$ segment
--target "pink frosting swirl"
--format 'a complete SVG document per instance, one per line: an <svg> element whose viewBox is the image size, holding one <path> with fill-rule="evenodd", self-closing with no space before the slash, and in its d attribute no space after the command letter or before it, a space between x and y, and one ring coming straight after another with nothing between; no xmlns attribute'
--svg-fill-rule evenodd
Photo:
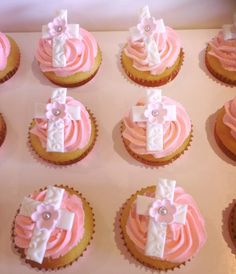
<svg viewBox="0 0 236 274"><path fill-rule="evenodd" d="M186 222L184 225L178 224L169 224L167 227L166 241L164 251L164 255L162 259L175 263L181 263L186 261L190 259L197 254L206 242L207 237L204 220L196 204L193 199L189 194L185 193L183 189L176 186L174 198L174 202L178 204L188 204L188 210L186 218ZM137 215L136 210L136 203L134 203L131 208L129 216L127 222L126 227L126 231L129 237L140 251L144 253L146 244L148 225L149 220L148 216ZM146 196L154 196L154 193L147 193Z"/></svg>
<svg viewBox="0 0 236 274"><path fill-rule="evenodd" d="M43 72L53 71L57 76L61 76L63 77L67 76L72 75L78 72L85 72L90 70L94 64L95 59L97 55L98 49L97 43L95 39L92 34L81 28L80 29L80 33L81 39L67 39L65 46L66 66L61 68L53 67L52 62L52 39L40 39L38 47L36 54L36 60L40 63L40 67Z"/></svg>
<svg viewBox="0 0 236 274"><path fill-rule="evenodd" d="M146 122L133 122L131 113L123 119L125 125L125 129L121 135L130 142L129 147L132 151L139 155L146 154L152 154L154 157L159 158L169 155L178 149L184 142L189 135L191 131L191 122L188 115L185 110L181 104L168 97L162 96L162 103L169 105L176 105L176 121L166 122L163 125L164 132L164 136L163 140L164 146L163 150L158 152L153 152L147 151L146 146L147 142L146 135ZM137 105L145 105L144 100L140 100Z"/></svg>
<svg viewBox="0 0 236 274"><path fill-rule="evenodd" d="M154 34L154 38L157 44L160 54L161 63L156 65L149 65L148 63L144 40L142 39L133 43L130 38L124 51L127 56L133 60L133 65L137 70L142 71L150 71L154 75L161 74L165 69L170 67L174 64L177 59L180 52L181 45L180 40L177 34L172 28L166 27L166 33L158 33Z"/></svg>
<svg viewBox="0 0 236 274"><path fill-rule="evenodd" d="M209 52L209 54L217 58L221 64L223 68L229 71L236 71L236 39L224 40L223 33L222 29L217 35L217 36L212 39L209 43L211 47L211 49Z"/></svg>
<svg viewBox="0 0 236 274"><path fill-rule="evenodd" d="M91 123L90 116L88 112L84 106L78 101L70 97L66 97L66 104L69 106L79 106L81 113L81 119L76 121L71 119L65 126L64 131L64 149L66 152L73 151L84 148L88 143L90 139L91 135ZM38 136L43 147L46 148L47 146L47 119L35 119L36 125L29 131L34 135Z"/></svg>
<svg viewBox="0 0 236 274"><path fill-rule="evenodd" d="M8 39L5 34L4 34L0 32L0 71L5 69L5 68L7 64L7 59L10 53L10 47L11 49L10 43Z"/></svg>
<svg viewBox="0 0 236 274"><path fill-rule="evenodd" d="M224 105L225 110L225 114L223 118L223 123L229 127L231 131L231 134L235 140L236 138L236 96L235 98L228 102Z"/></svg>
<svg viewBox="0 0 236 274"><path fill-rule="evenodd" d="M75 195L71 195L65 190L61 207L74 213L74 220L72 229L69 231L57 228L53 230L48 242L45 257L50 257L54 259L64 255L80 242L84 234L84 212L82 202L80 198ZM21 215L17 215L15 221L15 226L14 230L15 236L15 243L17 247L22 248L26 250L29 246L35 225L30 217L23 216ZM35 200L39 201L43 201L45 197L46 191L44 191L37 193L33 193L30 197Z"/></svg>

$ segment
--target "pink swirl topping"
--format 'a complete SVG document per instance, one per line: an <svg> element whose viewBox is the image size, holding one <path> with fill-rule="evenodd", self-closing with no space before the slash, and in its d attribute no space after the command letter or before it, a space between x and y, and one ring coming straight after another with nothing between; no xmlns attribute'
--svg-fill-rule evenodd
<svg viewBox="0 0 236 274"><path fill-rule="evenodd" d="M64 255L80 242L84 234L84 212L82 202L80 198L75 195L71 195L65 191L64 194L62 203L61 208L63 208L74 213L74 220L73 225L71 231L57 228L53 229L52 233L47 244L47 247L45 257L50 257L54 259ZM14 230L15 236L15 245L26 250L29 246L35 225L30 217L23 216L21 215L17 215L15 221L15 226ZM30 197L35 200L40 201L44 201L46 191L43 191L39 193L33 193Z"/></svg>
<svg viewBox="0 0 236 274"><path fill-rule="evenodd" d="M224 105L225 110L225 114L223 118L223 123L229 127L231 131L231 134L235 140L236 138L236 96L235 98L228 102Z"/></svg>
<svg viewBox="0 0 236 274"><path fill-rule="evenodd" d="M160 60L161 60L160 64L152 65L148 64L147 55L144 39L140 39L139 41L133 42L129 39L128 43L124 51L127 56L133 60L133 65L137 70L142 71L150 71L154 75L161 74L165 69L170 67L174 64L177 59L180 52L181 45L180 40L177 34L172 28L166 27L166 33L154 33L154 39L156 42L160 55Z"/></svg>
<svg viewBox="0 0 236 274"><path fill-rule="evenodd" d="M229 71L236 71L236 39L224 40L223 33L222 29L217 35L217 36L212 39L209 43L211 47L211 49L209 52L209 54L217 58L221 64L223 68Z"/></svg>
<svg viewBox="0 0 236 274"><path fill-rule="evenodd" d="M78 72L85 72L90 70L94 64L95 59L97 55L98 49L97 43L95 39L92 34L81 28L80 29L80 33L81 39L67 39L65 46L66 66L61 68L53 67L52 60L52 39L40 39L38 47L36 54L36 60L40 63L40 67L43 72L53 71L56 75L64 77L72 75Z"/></svg>
<svg viewBox="0 0 236 274"><path fill-rule="evenodd" d="M70 120L65 124L64 133L64 149L66 152L73 151L84 148L88 143L90 139L91 135L91 122L89 114L85 107L78 101L70 97L66 97L66 104L69 106L79 106L81 113L81 119L76 121L74 120ZM47 146L47 119L39 119L35 119L36 124L31 130L30 132L35 135L39 138L42 145L45 149Z"/></svg>
<svg viewBox="0 0 236 274"><path fill-rule="evenodd" d="M162 96L162 100L163 104L170 105L176 105L176 121L166 122L163 123L164 136L163 140L164 146L163 150L157 152L147 151L146 146L147 142L146 133L146 122L133 122L131 112L123 120L125 125L125 129L122 136L130 142L129 147L132 151L139 155L146 154L152 154L154 157L159 158L169 155L174 152L183 144L186 139L190 134L191 130L191 122L188 115L185 110L181 104L168 97ZM145 104L144 100L140 100L137 105L143 105Z"/></svg>
<svg viewBox="0 0 236 274"><path fill-rule="evenodd" d="M205 243L207 238L204 220L196 204L193 199L189 194L185 193L183 189L176 186L174 198L174 202L178 204L184 204L188 205L188 210L186 218L186 222L184 225L180 224L172 223L174 224L168 224L167 229L166 241L164 249L164 255L162 259L165 260L176 263L181 263L186 261L190 259L198 253ZM137 215L136 210L136 203L134 203L131 208L129 216L127 222L126 227L126 231L129 237L133 242L137 248L139 250L144 253L145 252L145 248L147 236L149 217L142 215ZM155 193L146 193L147 196L153 197Z"/></svg>
<svg viewBox="0 0 236 274"><path fill-rule="evenodd" d="M5 69L5 68L7 64L7 59L10 53L10 47L11 49L10 43L8 39L5 34L4 34L0 32L0 71Z"/></svg>

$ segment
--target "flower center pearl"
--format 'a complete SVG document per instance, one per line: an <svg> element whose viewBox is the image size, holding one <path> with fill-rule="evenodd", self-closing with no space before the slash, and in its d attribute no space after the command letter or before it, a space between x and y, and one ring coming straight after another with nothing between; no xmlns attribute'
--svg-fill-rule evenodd
<svg viewBox="0 0 236 274"><path fill-rule="evenodd" d="M152 112L152 116L157 117L159 114L158 110L153 110Z"/></svg>
<svg viewBox="0 0 236 274"><path fill-rule="evenodd" d="M42 214L42 218L45 220L49 220L51 217L51 213L46 211L47 212L43 212Z"/></svg>
<svg viewBox="0 0 236 274"><path fill-rule="evenodd" d="M144 28L145 31L148 32L151 30L151 27L148 25L147 24Z"/></svg>
<svg viewBox="0 0 236 274"><path fill-rule="evenodd" d="M53 112L54 115L57 116L61 114L61 111L58 109L54 109Z"/></svg>
<svg viewBox="0 0 236 274"><path fill-rule="evenodd" d="M62 26L58 26L57 28L57 32L61 32L62 30Z"/></svg>
<svg viewBox="0 0 236 274"><path fill-rule="evenodd" d="M163 216L166 215L167 215L168 211L166 207L165 206L161 206L158 210L158 213Z"/></svg>

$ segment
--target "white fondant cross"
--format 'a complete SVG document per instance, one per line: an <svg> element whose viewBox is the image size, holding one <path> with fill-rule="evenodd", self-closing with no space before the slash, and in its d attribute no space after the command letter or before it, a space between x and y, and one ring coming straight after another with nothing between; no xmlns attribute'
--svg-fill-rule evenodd
<svg viewBox="0 0 236 274"><path fill-rule="evenodd" d="M236 39L236 13L234 13L233 20L233 24L231 24L223 25L223 30L224 40Z"/></svg>
<svg viewBox="0 0 236 274"><path fill-rule="evenodd" d="M147 89L147 104L144 106L133 106L132 111L132 117L134 122L146 122L146 132L147 144L146 149L149 151L159 151L163 150L164 145L163 136L164 138L163 126L164 122L169 121L176 121L176 106L172 105L163 105L162 100L161 89ZM145 116L145 111L152 105L156 105L159 107L152 110L149 115L153 118L158 118L158 116L163 115L163 121L160 123L156 121L152 122ZM162 113L164 110L165 114Z"/></svg>
<svg viewBox="0 0 236 274"><path fill-rule="evenodd" d="M57 220L56 227L66 230L71 230L73 225L74 217L74 213L64 209L60 209L61 204L63 199L64 189L52 186L48 186L45 198L43 202L40 202L27 197L25 197L22 203L19 214L25 216L30 217L36 210L37 206L43 203L45 205L54 205L55 209L59 210L59 219ZM35 225L29 245L26 256L28 257L26 258L41 264L44 258L47 246L48 241L52 232L53 231L43 228L39 228Z"/></svg>
<svg viewBox="0 0 236 274"><path fill-rule="evenodd" d="M58 13L56 18L58 18L65 21L67 28L66 33L60 33L62 27L58 26L58 35L54 35L53 38L50 33L48 25L43 25L42 28L42 38L44 39L48 39L52 38L52 63L53 67L65 67L66 63L65 48L64 48L66 40L69 38L75 38L79 39L80 35L79 31L80 29L79 24L67 24L67 10L60 10Z"/></svg>
<svg viewBox="0 0 236 274"><path fill-rule="evenodd" d="M131 40L134 42L143 39L144 41L147 54L147 59L149 66L155 65L160 63L160 55L159 51L158 46L152 35L151 37L146 36L145 33L141 32L139 28L135 26L131 28L130 29ZM163 19L156 20L154 19L155 20L156 28L159 33L164 33L167 31L166 30ZM140 16L140 21L151 18L150 12L148 6L145 6L142 10Z"/></svg>
<svg viewBox="0 0 236 274"><path fill-rule="evenodd" d="M148 256L160 257L161 258L163 257L165 244L166 240L167 223L156 222L153 218L150 217L148 227L147 239L145 249L145 254ZM149 215L149 210L155 200L159 200L168 199L172 203L173 203L176 181L172 180L163 179L159 179L158 184L156 188L155 198L151 198L146 196L138 196L137 199L136 210L137 214L142 215ZM173 223L185 224L186 220L187 209L187 205L178 204L174 204L176 207L176 214L175 212ZM162 213L167 213L165 209L162 208Z"/></svg>
<svg viewBox="0 0 236 274"><path fill-rule="evenodd" d="M64 152L64 133L65 123L63 119L59 119L57 120L48 120L47 125L47 151L50 152ZM67 111L69 115L69 119L74 120L80 120L81 118L80 114L81 116L80 108L79 106L66 105L66 93L67 93L67 89L65 88L59 88L55 90L54 89L51 99L51 104L52 104L56 102L62 105L66 106L66 111ZM35 118L38 118L45 119L45 109L46 109L45 105L40 104L36 104L36 113ZM60 110L55 109L53 112L55 116L60 115Z"/></svg>

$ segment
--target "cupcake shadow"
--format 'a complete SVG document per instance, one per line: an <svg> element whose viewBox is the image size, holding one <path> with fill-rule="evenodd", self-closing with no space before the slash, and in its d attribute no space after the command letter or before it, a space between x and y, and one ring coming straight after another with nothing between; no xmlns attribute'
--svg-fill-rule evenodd
<svg viewBox="0 0 236 274"><path fill-rule="evenodd" d="M130 253L125 245L125 243L122 237L122 234L120 225L120 221L122 210L123 208L121 207L117 212L115 217L114 226L114 230L113 228L115 241L117 247L120 251L121 255L123 255L125 259L130 263L128 264L133 264L137 267L146 271L147 271L151 272L149 273L160 272L156 270L148 267L142 264L135 259Z"/></svg>
<svg viewBox="0 0 236 274"><path fill-rule="evenodd" d="M233 158L229 153L226 153L222 150L221 145L217 139L215 135L215 124L216 120L217 112L216 112L211 115L210 115L206 121L205 126L206 131L207 135L208 142L213 150L218 156L219 157L226 162L234 166L236 166L236 162Z"/></svg>
<svg viewBox="0 0 236 274"><path fill-rule="evenodd" d="M222 234L225 241L230 249L231 249L232 253L236 255L236 246L234 246L233 241L232 243L231 237L229 233L229 229L228 225L231 211L234 206L236 202L236 200L233 200L228 206L228 207L223 210L222 215Z"/></svg>
<svg viewBox="0 0 236 274"><path fill-rule="evenodd" d="M223 82L219 80L211 74L207 68L205 63L205 59L206 49L202 49L204 50L200 51L198 58L199 60L199 65L200 69L204 72L207 77L213 81L221 85L226 87L230 87L233 88L233 86Z"/></svg>
<svg viewBox="0 0 236 274"><path fill-rule="evenodd" d="M113 146L114 149L117 153L123 159L130 164L134 166L145 168L149 168L154 169L162 168L166 165L154 166L148 165L140 162L134 159L126 150L122 140L121 133L121 122L119 121L114 127L112 132Z"/></svg>

